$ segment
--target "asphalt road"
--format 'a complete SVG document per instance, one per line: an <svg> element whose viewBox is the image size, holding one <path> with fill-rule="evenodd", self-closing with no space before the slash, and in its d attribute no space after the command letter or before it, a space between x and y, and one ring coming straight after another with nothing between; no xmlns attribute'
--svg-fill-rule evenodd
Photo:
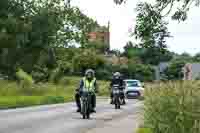
<svg viewBox="0 0 200 133"><path fill-rule="evenodd" d="M99 99L97 103L97 113L93 114L92 115L90 120L83 120L81 115L75 112L76 108L74 103L61 104L55 105L42 106L26 108L11 110L4 110L0 111L0 133L108 133L112 132L119 133L133 133L134 129L138 126L139 120L138 122L138 117L142 107L142 103L136 100L130 100L126 106L124 106L119 110L115 110L113 105L108 104L108 100Z"/></svg>

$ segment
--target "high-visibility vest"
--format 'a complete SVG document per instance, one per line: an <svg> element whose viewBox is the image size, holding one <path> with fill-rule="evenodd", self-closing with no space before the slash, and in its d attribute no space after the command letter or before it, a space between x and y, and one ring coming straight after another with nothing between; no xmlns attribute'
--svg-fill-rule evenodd
<svg viewBox="0 0 200 133"><path fill-rule="evenodd" d="M83 90L86 91L94 91L95 90L95 86L96 78L95 78L91 81L87 80L84 76L83 80L84 84Z"/></svg>

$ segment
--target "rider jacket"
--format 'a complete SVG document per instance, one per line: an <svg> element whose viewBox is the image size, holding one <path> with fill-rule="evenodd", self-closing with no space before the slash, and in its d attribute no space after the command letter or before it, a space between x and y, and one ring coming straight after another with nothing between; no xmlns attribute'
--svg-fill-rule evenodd
<svg viewBox="0 0 200 133"><path fill-rule="evenodd" d="M85 76L80 82L79 91L84 91L84 90L88 91L97 92L98 88L97 85L96 78L93 78L90 82Z"/></svg>
<svg viewBox="0 0 200 133"><path fill-rule="evenodd" d="M117 85L116 84L120 86L120 89L124 89L123 84L123 79L120 78L118 79L113 78L111 81L110 86L111 88L113 85Z"/></svg>

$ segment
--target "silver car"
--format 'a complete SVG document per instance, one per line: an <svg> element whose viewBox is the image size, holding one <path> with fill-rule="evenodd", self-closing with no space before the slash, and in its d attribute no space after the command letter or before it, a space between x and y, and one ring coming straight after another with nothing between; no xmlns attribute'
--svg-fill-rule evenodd
<svg viewBox="0 0 200 133"><path fill-rule="evenodd" d="M125 80L124 79L125 93L125 94L127 98L136 98L142 96L143 96L144 88L142 84L139 80L129 79Z"/></svg>

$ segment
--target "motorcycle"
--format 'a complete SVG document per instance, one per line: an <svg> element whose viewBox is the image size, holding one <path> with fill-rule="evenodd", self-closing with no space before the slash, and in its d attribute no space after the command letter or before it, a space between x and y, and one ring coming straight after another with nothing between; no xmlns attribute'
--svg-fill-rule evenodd
<svg viewBox="0 0 200 133"><path fill-rule="evenodd" d="M124 102L124 99L121 98L121 94L124 93L123 90L121 90L119 85L113 85L112 90L113 96L113 100L115 107L115 109L120 109L121 108L121 104L122 106Z"/></svg>
<svg viewBox="0 0 200 133"><path fill-rule="evenodd" d="M83 119L87 119L85 118L90 119L90 115L92 112L91 113L92 105L91 101L92 97L91 99L92 95L92 92L88 92L84 91L86 92L82 92L81 101L81 112Z"/></svg>

